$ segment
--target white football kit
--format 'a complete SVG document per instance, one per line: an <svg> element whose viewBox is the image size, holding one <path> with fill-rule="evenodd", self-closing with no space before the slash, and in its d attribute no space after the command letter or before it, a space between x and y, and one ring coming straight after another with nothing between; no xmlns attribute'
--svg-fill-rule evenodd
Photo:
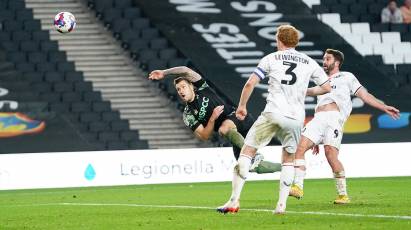
<svg viewBox="0 0 411 230"><path fill-rule="evenodd" d="M295 153L300 137L305 115L305 111L304 104L306 92L310 80L314 81L317 85L321 85L327 82L328 78L326 74L319 64L308 56L293 49L286 49L288 50L274 52L262 58L258 66L254 72L260 79L269 78L269 83L267 101L266 107L251 128L248 133L245 140L245 144L258 149L266 145L270 142L274 135L278 138L288 153Z"/></svg>
<svg viewBox="0 0 411 230"><path fill-rule="evenodd" d="M315 113L314 117L306 126L301 134L308 138L316 144L321 144L333 146L339 150L343 134L343 125L348 118L352 110L352 106L351 95L355 95L362 86L355 76L349 72L340 72L333 74L330 78L330 83L332 88L331 92L317 97L317 107L335 102L340 110L338 111L323 111Z"/></svg>

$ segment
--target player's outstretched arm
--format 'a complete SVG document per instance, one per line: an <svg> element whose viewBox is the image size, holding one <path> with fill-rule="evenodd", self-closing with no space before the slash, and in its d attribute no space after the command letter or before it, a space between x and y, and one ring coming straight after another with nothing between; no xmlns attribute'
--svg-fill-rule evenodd
<svg viewBox="0 0 411 230"><path fill-rule="evenodd" d="M400 116L400 111L396 108L392 106L389 106L385 104L380 100L379 100L376 98L371 94L363 87L362 87L357 91L356 96L358 96L360 98L367 104L382 111L383 111L389 115L394 119L398 119Z"/></svg>
<svg viewBox="0 0 411 230"><path fill-rule="evenodd" d="M215 122L224 110L224 105L220 105L220 106L215 107L211 116L208 121L206 126L200 125L196 128L194 132L195 134L199 139L204 141L209 139L213 132L215 124Z"/></svg>
<svg viewBox="0 0 411 230"><path fill-rule="evenodd" d="M313 87L311 87L307 89L306 95L309 96L315 96L318 95L314 93L318 90L319 87L317 86Z"/></svg>
<svg viewBox="0 0 411 230"><path fill-rule="evenodd" d="M330 82L327 82L320 86L311 87L307 89L306 95L309 96L315 96L322 95L331 91L331 87L329 83Z"/></svg>
<svg viewBox="0 0 411 230"><path fill-rule="evenodd" d="M246 116L247 115L247 111L246 106L249 99L256 85L259 83L260 79L255 73L252 73L248 80L244 86L241 94L240 101L238 107L236 111L236 115L239 120L243 120Z"/></svg>
<svg viewBox="0 0 411 230"><path fill-rule="evenodd" d="M164 77L168 75L172 75L175 77L184 77L191 82L196 82L200 80L201 79L201 75L189 68L185 66L179 66L171 68L167 69L161 70L156 70L152 71L149 75L149 79L152 80L160 80L164 78Z"/></svg>

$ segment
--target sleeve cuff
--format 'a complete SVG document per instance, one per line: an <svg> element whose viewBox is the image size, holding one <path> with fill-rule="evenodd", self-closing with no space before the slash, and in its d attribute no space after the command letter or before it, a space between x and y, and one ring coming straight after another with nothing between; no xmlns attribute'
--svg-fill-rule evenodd
<svg viewBox="0 0 411 230"><path fill-rule="evenodd" d="M319 85L320 86L324 85L325 83L329 82L328 78L326 81Z"/></svg>
<svg viewBox="0 0 411 230"><path fill-rule="evenodd" d="M356 94L360 88L364 87L362 86L359 87L355 90L354 95L356 95Z"/></svg>
<svg viewBox="0 0 411 230"><path fill-rule="evenodd" d="M194 131L200 126L200 122L197 122L195 125L191 126L192 131Z"/></svg>

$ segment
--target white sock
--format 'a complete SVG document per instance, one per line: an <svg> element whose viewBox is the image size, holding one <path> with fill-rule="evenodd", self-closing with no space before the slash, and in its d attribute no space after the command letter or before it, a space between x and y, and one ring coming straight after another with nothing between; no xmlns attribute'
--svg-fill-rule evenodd
<svg viewBox="0 0 411 230"><path fill-rule="evenodd" d="M305 174L306 176L306 170L302 170L299 166L304 166L304 168L306 164L304 159L296 159L294 163L295 169L295 171L294 184L298 185L301 189L303 189Z"/></svg>
<svg viewBox="0 0 411 230"><path fill-rule="evenodd" d="M295 173L294 184L295 184L301 188L302 190L303 188L305 175L306 173L306 171L299 168L295 168Z"/></svg>
<svg viewBox="0 0 411 230"><path fill-rule="evenodd" d="M232 184L232 194L230 200L232 201L236 201L240 199L241 192L243 187L245 183L246 178L248 174L251 163L251 157L241 154L238 160L237 170L234 170Z"/></svg>
<svg viewBox="0 0 411 230"><path fill-rule="evenodd" d="M278 204L277 205L281 204L285 207L286 206L286 202L289 195L291 185L293 181L295 169L294 168L294 164L292 163L283 163L282 166L280 178L280 184L279 189L280 187Z"/></svg>
<svg viewBox="0 0 411 230"><path fill-rule="evenodd" d="M336 187L338 195L347 195L346 183L346 179L345 177L343 178L335 178L336 182Z"/></svg>

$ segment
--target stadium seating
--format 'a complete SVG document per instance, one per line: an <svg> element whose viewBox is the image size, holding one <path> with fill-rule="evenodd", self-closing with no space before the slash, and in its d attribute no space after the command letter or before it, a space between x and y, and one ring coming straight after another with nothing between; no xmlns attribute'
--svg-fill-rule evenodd
<svg viewBox="0 0 411 230"><path fill-rule="evenodd" d="M399 65L411 65L411 58L409 58L411 51L411 25L382 23L380 21L381 10L386 6L387 1L377 0L358 1L352 0L321 0L312 6L312 12L317 14L321 20L332 28L350 44L356 49L358 53L377 66L381 73L386 75L394 82L397 87L410 87L411 73L399 73ZM375 55L382 55L382 62L376 61Z"/></svg>
<svg viewBox="0 0 411 230"><path fill-rule="evenodd" d="M117 149L143 149L148 148L147 141L139 139L138 131L131 131L127 121L121 119L119 115L111 116L106 114L116 114L111 107L110 102L103 100L100 93L93 90L92 83L85 81L82 73L75 70L74 62L68 62L65 52L59 50L56 42L50 40L48 32L41 29L39 20L33 19L33 12L25 7L24 0L6 0L0 10L0 22L2 30L0 30L0 49L5 50L5 63L11 63L16 74L7 78L0 78L1 87L5 87L13 93L10 98L20 99L18 103L26 101L40 101L45 103L48 112L55 112L61 116L69 119L70 123L74 125L86 142L92 143L92 150ZM134 13L126 11L129 18Z"/></svg>
<svg viewBox="0 0 411 230"><path fill-rule="evenodd" d="M130 53L131 57L135 60L137 65L142 69L148 72L155 69L161 69L184 65L194 68L182 54L161 34L159 30L150 23L150 19L143 14L140 8L136 5L134 1L128 0L123 2L111 0L88 0L88 6L95 11L97 17L104 23L106 27L112 31L114 37L120 41L123 48ZM184 105L179 101L173 84L172 79L166 79L158 83L159 88L163 90L168 97L175 103L177 109L181 111L184 109ZM212 141L214 145L221 145L225 141L215 137Z"/></svg>
<svg viewBox="0 0 411 230"><path fill-rule="evenodd" d="M187 65L187 61L160 33L158 29L150 25L150 20L142 15L141 10L131 1L125 1L124 4L117 4L116 1L108 0L88 0L89 7L95 10L97 17L113 32L113 36L121 42L124 49L130 52L131 56L143 70L150 71L156 69L161 69L184 65ZM168 80L159 83L159 88L165 90L169 98L176 102L176 106L180 111L185 107L177 100L177 96L173 85Z"/></svg>
<svg viewBox="0 0 411 230"><path fill-rule="evenodd" d="M101 19L105 24L112 31L114 36L121 41L123 48L129 51L133 58L139 62L140 67L144 70L150 71L154 69L172 67L172 65L180 64L184 64L185 60L178 52L177 50L168 44L167 40L162 36L157 28L151 26L148 18L143 17L140 9L130 1L96 0L89 0L88 5L96 11L97 17Z"/></svg>

